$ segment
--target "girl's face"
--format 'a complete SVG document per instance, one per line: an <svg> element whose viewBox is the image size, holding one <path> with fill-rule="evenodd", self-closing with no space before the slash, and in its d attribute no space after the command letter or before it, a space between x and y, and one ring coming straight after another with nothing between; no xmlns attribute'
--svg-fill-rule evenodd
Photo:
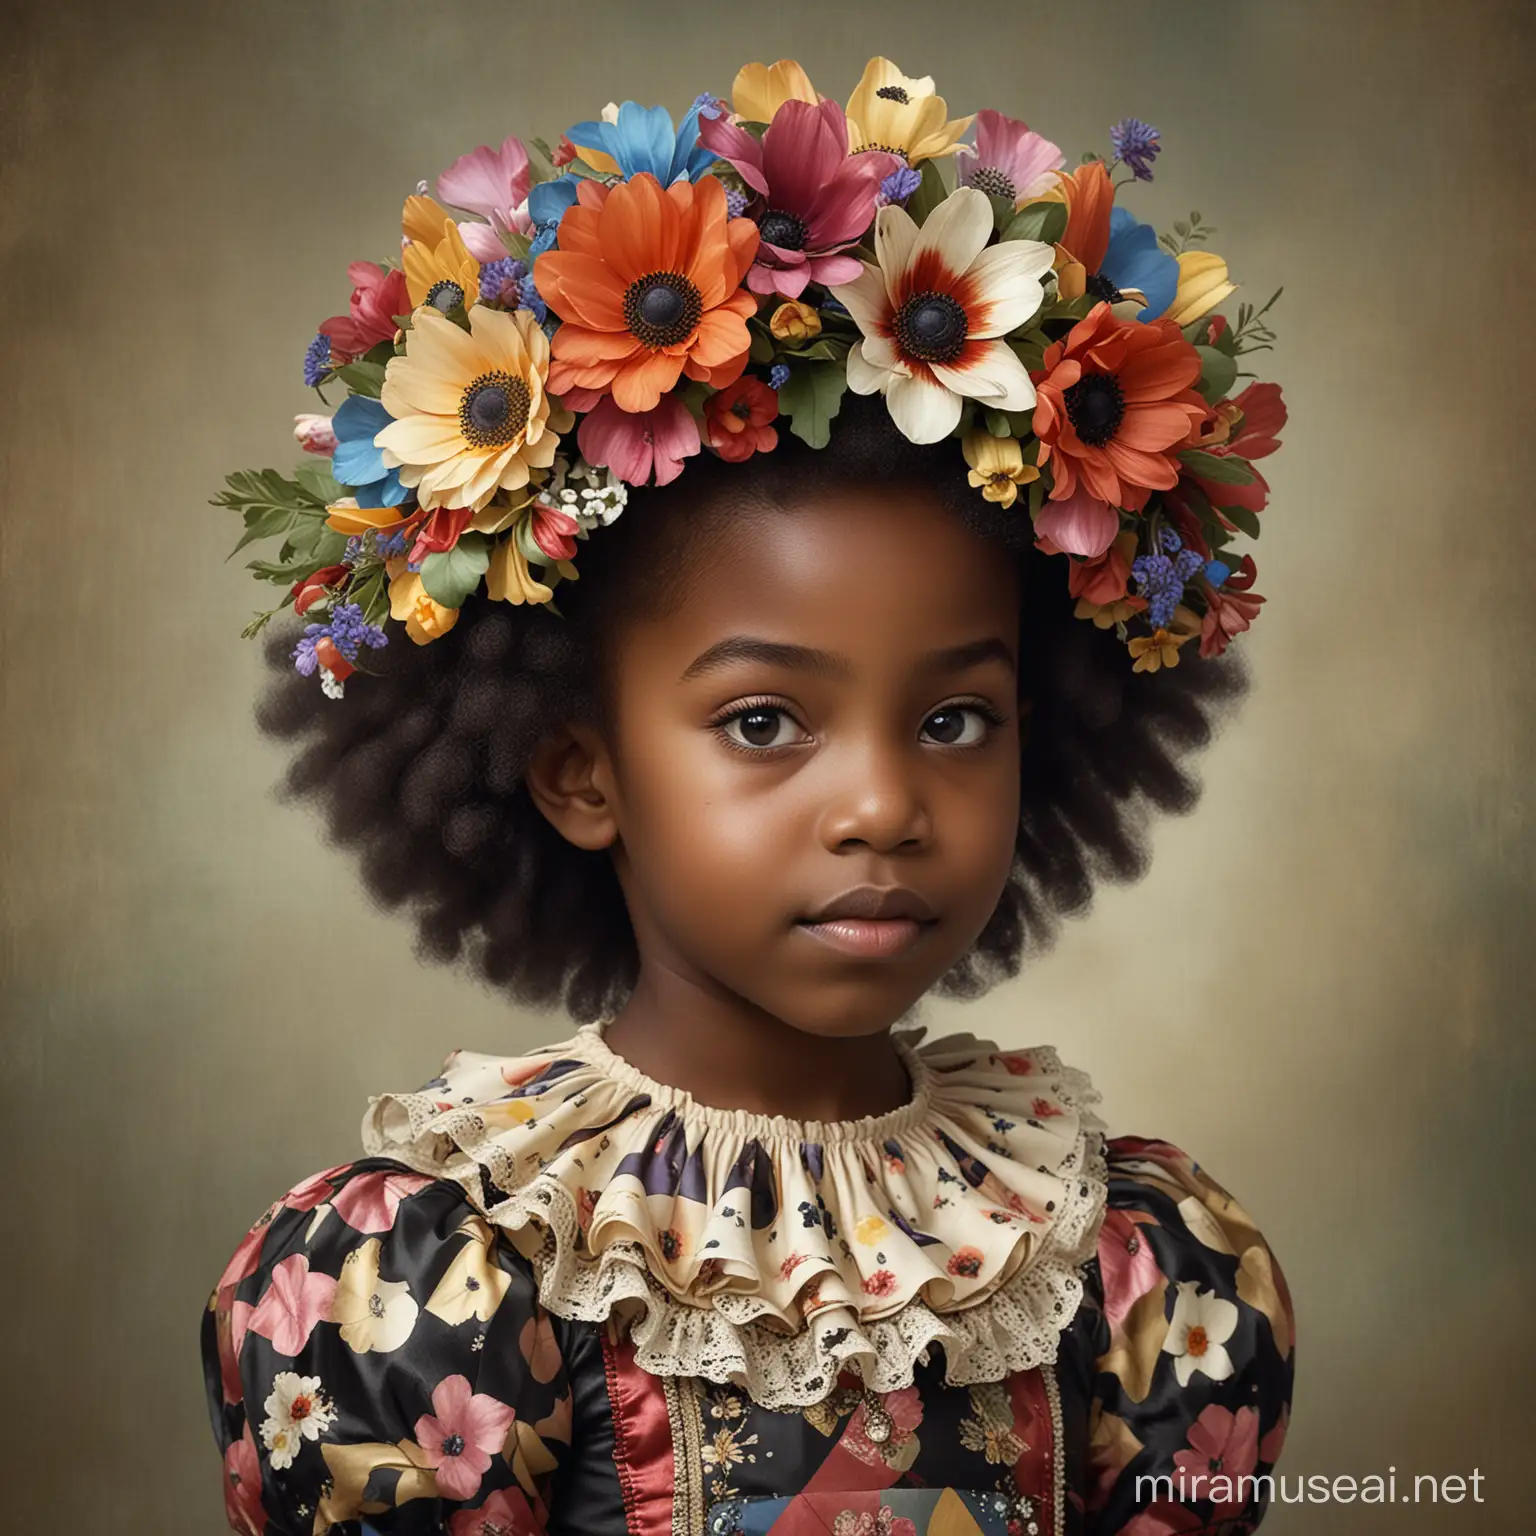
<svg viewBox="0 0 1536 1536"><path fill-rule="evenodd" d="M661 967L715 997L730 993L800 1031L826 1036L864 1035L889 1027L969 949L992 913L1011 870L1019 815L1018 593L1013 561L922 494L835 488L787 509L712 515L700 571L674 612L626 625L613 646L615 721L591 760L591 783L611 820L613 854L645 968ZM816 924L845 897L853 915Z"/></svg>

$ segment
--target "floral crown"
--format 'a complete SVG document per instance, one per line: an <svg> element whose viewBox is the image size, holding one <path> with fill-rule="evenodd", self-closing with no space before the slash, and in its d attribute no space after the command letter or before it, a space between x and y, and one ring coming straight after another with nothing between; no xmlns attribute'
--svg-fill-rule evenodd
<svg viewBox="0 0 1536 1536"><path fill-rule="evenodd" d="M1278 385L1253 382L1234 395L1242 356L1272 345L1264 306L1239 305L1235 324L1212 312L1236 290L1198 212L1161 235L1115 203L1117 190L1151 178L1159 131L1132 117L1109 129L1112 158L1090 153L1069 173L1058 145L995 110L953 120L933 83L874 58L845 107L820 95L798 63L744 66L728 102L701 94L677 126L665 109L627 102L570 128L553 150L540 140L474 149L404 201L399 262L353 262L349 312L323 321L303 360L306 385L346 391L334 415L298 415L294 435L312 458L290 478L272 470L236 472L214 504L240 511L246 528L236 547L280 537L276 558L249 567L287 595L246 627L248 636L286 607L311 616L292 658L334 697L398 620L417 645L447 634L469 595L551 607L558 582L577 579L579 543L622 513L629 485L667 484L703 449L736 462L775 448L781 424L814 448L826 445L845 390L883 396L897 429L918 444L954 437L976 495L1030 517L1037 548L1060 556L1077 616L1118 634L1137 672L1175 665L1189 641L1215 656L1258 615L1253 556L1229 550L1235 535L1257 538L1269 487L1253 461L1274 452L1287 416Z"/></svg>

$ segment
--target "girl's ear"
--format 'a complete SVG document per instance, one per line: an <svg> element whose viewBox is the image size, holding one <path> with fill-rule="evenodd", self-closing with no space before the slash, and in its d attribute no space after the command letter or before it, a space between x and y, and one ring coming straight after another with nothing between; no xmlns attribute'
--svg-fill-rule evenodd
<svg viewBox="0 0 1536 1536"><path fill-rule="evenodd" d="M609 757L599 735L585 726L569 724L560 726L541 739L532 752L524 778L529 794L544 817L572 845L592 852L611 847L619 835L612 796L613 782Z"/></svg>

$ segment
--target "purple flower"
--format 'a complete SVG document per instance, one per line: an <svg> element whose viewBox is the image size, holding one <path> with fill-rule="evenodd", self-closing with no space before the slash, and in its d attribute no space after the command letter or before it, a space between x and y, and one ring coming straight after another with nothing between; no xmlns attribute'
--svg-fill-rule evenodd
<svg viewBox="0 0 1536 1536"><path fill-rule="evenodd" d="M374 537L376 550L379 557L385 559L391 558L405 554L414 539L414 534L408 536L405 530L398 529L386 538L381 538L376 531Z"/></svg>
<svg viewBox="0 0 1536 1536"><path fill-rule="evenodd" d="M500 304L515 303L517 297L516 287L528 273L526 263L509 256L482 265L480 272L480 292L483 297Z"/></svg>
<svg viewBox="0 0 1536 1536"><path fill-rule="evenodd" d="M727 217L734 218L742 217L748 205L748 197L738 189L727 189L726 196Z"/></svg>
<svg viewBox="0 0 1536 1536"><path fill-rule="evenodd" d="M310 677L315 673L318 663L314 650L316 641L320 636L323 626L312 624L307 626L305 634L300 639L291 655L296 670L301 676Z"/></svg>
<svg viewBox="0 0 1536 1536"><path fill-rule="evenodd" d="M308 623L292 654L296 672L306 677L313 675L319 663L315 647L322 638L329 638L347 662L355 662L360 648L379 649L387 644L387 637L381 628L367 623L360 605L353 603L339 603L333 610L327 623Z"/></svg>
<svg viewBox="0 0 1536 1536"><path fill-rule="evenodd" d="M1159 130L1133 117L1127 117L1110 128L1109 136L1116 160L1125 163L1132 171L1136 179L1148 181L1153 179L1151 164L1161 149Z"/></svg>
<svg viewBox="0 0 1536 1536"><path fill-rule="evenodd" d="M519 287L519 299L521 306L532 311L537 321L543 325L548 317L547 305L539 293L531 272L522 278Z"/></svg>
<svg viewBox="0 0 1536 1536"><path fill-rule="evenodd" d="M329 337L323 333L316 335L307 348L303 362L303 374L305 386L317 387L331 373L331 342Z"/></svg>
<svg viewBox="0 0 1536 1536"><path fill-rule="evenodd" d="M693 110L697 110L700 117L712 120L720 116L724 103L709 92L704 92L697 97L692 105Z"/></svg>
<svg viewBox="0 0 1536 1536"><path fill-rule="evenodd" d="M896 170L882 180L876 199L876 205L903 204L916 192L921 183L921 173L913 168L904 166Z"/></svg>

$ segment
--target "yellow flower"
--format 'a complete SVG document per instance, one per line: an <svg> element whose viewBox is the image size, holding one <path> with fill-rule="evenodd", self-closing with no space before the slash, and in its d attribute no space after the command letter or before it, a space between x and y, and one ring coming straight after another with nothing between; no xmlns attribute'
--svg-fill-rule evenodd
<svg viewBox="0 0 1536 1536"><path fill-rule="evenodd" d="M472 1215L459 1224L456 1232L470 1237L458 1251L435 1288L425 1310L453 1326L474 1318L482 1322L489 1321L501 1302L510 1282L510 1276L493 1261L491 1254L494 1238L489 1225L481 1218Z"/></svg>
<svg viewBox="0 0 1536 1536"><path fill-rule="evenodd" d="M1178 256L1179 278L1175 298L1162 316L1184 326L1208 314L1236 290L1236 285L1229 281L1227 264L1222 258L1209 251L1187 251Z"/></svg>
<svg viewBox="0 0 1536 1536"><path fill-rule="evenodd" d="M740 118L751 122L770 123L780 106L791 99L815 105L821 100L805 71L798 63L786 59L769 66L758 63L747 64L737 72L732 89L733 110Z"/></svg>
<svg viewBox="0 0 1536 1536"><path fill-rule="evenodd" d="M982 488L984 498L1008 508L1014 505L1019 487L1039 478L1039 468L1024 463L1018 439L1011 437L998 438L979 428L966 434L962 444L964 456L970 467L968 479L971 486Z"/></svg>
<svg viewBox="0 0 1536 1536"><path fill-rule="evenodd" d="M1079 597L1074 609L1074 616L1081 619L1090 619L1099 629L1109 629L1117 623L1128 621L1133 615L1146 607L1146 599L1126 597L1110 603L1096 604L1086 597Z"/></svg>
<svg viewBox="0 0 1536 1536"><path fill-rule="evenodd" d="M405 519L399 507L361 509L354 497L345 497L327 505L327 526L348 536L359 536L373 530L384 531L395 527Z"/></svg>
<svg viewBox="0 0 1536 1536"><path fill-rule="evenodd" d="M797 300L789 300L779 305L770 318L769 325L771 334L778 340L803 341L811 339L820 334L822 325L818 309Z"/></svg>
<svg viewBox="0 0 1536 1536"><path fill-rule="evenodd" d="M854 1232L856 1240L865 1245L874 1246L889 1230L889 1224L882 1218L877 1215L869 1215L859 1220L855 1225Z"/></svg>
<svg viewBox="0 0 1536 1536"><path fill-rule="evenodd" d="M1190 609L1180 604L1176 609L1169 627L1158 627L1151 636L1140 636L1129 640L1128 649L1134 659L1132 671L1156 672L1162 666L1173 667L1178 664L1180 647L1200 633L1201 621Z"/></svg>
<svg viewBox="0 0 1536 1536"><path fill-rule="evenodd" d="M903 155L910 166L926 159L953 155L959 138L973 121L973 115L949 122L945 100L935 94L933 77L908 78L889 60L879 56L870 60L847 106L851 150L881 149Z"/></svg>
<svg viewBox="0 0 1536 1536"><path fill-rule="evenodd" d="M485 580L486 592L491 599L508 601L514 604L550 602L554 596L552 588L533 576L530 566L513 533L499 542L493 551ZM574 563L568 560L558 560L555 565L562 578L569 580L578 579Z"/></svg>
<svg viewBox="0 0 1536 1536"><path fill-rule="evenodd" d="M399 467L401 483L416 489L420 507L486 507L499 488L520 489L528 484L531 470L552 466L560 432L571 427L572 413L552 403L545 389L550 343L531 312L522 308L510 313L478 305L469 311L469 332L428 305L415 311L406 351L389 361L380 401L393 420L373 438L388 467Z"/></svg>
<svg viewBox="0 0 1536 1536"><path fill-rule="evenodd" d="M419 572L408 571L404 556L386 561L386 572L391 578L389 587L390 609L393 618L405 621L408 635L418 645L427 644L450 631L458 620L460 610L437 603L426 591Z"/></svg>
<svg viewBox="0 0 1536 1536"><path fill-rule="evenodd" d="M402 231L410 242L401 255L411 308L430 303L443 312L453 309L457 300L467 309L479 298L479 264L467 249L452 217L430 197L412 194L405 202L402 218Z"/></svg>

